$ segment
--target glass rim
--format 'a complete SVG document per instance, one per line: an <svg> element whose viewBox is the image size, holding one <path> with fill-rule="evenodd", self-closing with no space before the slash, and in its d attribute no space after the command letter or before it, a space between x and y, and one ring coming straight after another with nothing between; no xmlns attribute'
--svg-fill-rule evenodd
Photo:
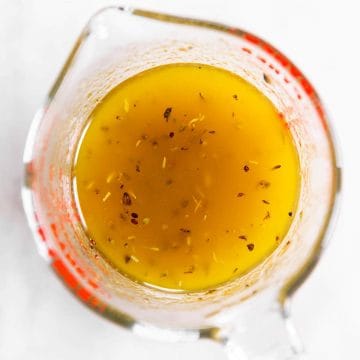
<svg viewBox="0 0 360 360"><path fill-rule="evenodd" d="M236 27L226 25L221 23L173 15L136 8L120 6L108 6L102 8L92 15L80 34L46 97L43 105L36 114L30 127L25 146L23 162L26 164L31 157L38 127L41 122L44 112L55 96L62 83L68 71L71 67L81 46L92 32L91 23L97 16L109 10L117 10L129 16L137 16L169 23L199 27L224 33L240 38L263 50L269 55L274 58L281 67L287 67L298 75L294 79L299 87L306 93L311 89L311 103L316 110L324 126L327 140L331 154L332 186L329 206L311 252L308 256L306 261L281 288L278 299L281 305L285 306L288 298L292 296L307 278L315 267L324 251L338 211L339 196L341 181L341 169L339 165L339 146L329 116L318 94L306 77L283 53L269 43L258 36ZM100 314L110 320L134 331L141 333L141 322L128 316L123 312L108 305L107 311ZM34 225L34 209L30 196L23 190L27 187L24 185L22 193L23 203L28 222L35 238L41 237ZM181 339L216 338L214 328L205 328L181 330ZM94 310L86 301L82 301L85 305ZM25 174L25 184L29 175ZM56 275L60 278L62 277L55 271ZM62 279L66 286L66 281Z"/></svg>

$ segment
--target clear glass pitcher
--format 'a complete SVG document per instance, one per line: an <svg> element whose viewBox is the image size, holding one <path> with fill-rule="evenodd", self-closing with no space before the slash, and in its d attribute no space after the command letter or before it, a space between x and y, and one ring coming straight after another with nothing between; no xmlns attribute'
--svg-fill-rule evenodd
<svg viewBox="0 0 360 360"><path fill-rule="evenodd" d="M147 11L113 6L101 10L91 18L78 39L43 106L36 115L29 133L24 154L25 176L23 200L26 213L40 252L71 292L89 307L101 315L139 334L169 341L195 340L206 338L223 343L230 359L299 359L302 355L302 348L289 318L289 299L310 273L321 255L339 187L339 168L336 161L334 143L324 109L313 87L298 69L280 52L263 40L240 29L206 21L179 17ZM133 282L112 268L96 251L87 237L81 224L73 194L71 171L76 147L89 115L99 101L116 85L135 74L151 67L176 62L193 62L214 65L236 73L254 85L272 101L282 115L292 134L300 157L301 177L301 191L299 205L288 233L275 252L255 268L242 277L210 290L193 292L174 292L152 288Z"/></svg>

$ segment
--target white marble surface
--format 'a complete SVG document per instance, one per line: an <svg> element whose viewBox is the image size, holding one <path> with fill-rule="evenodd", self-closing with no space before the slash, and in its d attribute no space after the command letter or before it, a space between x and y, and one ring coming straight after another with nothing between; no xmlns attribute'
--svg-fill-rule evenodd
<svg viewBox="0 0 360 360"><path fill-rule="evenodd" d="M25 136L33 115L51 84L82 25L95 10L113 1L102 0L53 1L39 0L0 0L0 234L0 360L125 359L226 359L221 348L208 342L181 344L164 344L138 338L97 316L85 308L67 292L38 255L26 224L20 200L20 192L22 165L21 160ZM360 232L359 228L360 184L359 157L360 153L359 126L360 42L359 2L352 0L335 1L329 0L305 1L298 0L246 1L180 0L174 1L156 0L126 2L144 5L148 7L223 21L252 31L265 38L284 51L310 78L324 99L332 116L341 143L344 163L343 201L342 210L332 242L320 264L296 296L293 309L295 321L310 354L310 360L359 359L360 321L360 259Z"/></svg>

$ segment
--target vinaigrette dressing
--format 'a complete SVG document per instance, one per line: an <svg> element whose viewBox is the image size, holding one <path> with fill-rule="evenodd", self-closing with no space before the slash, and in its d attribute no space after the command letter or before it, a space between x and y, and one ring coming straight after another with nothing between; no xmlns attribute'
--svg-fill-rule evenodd
<svg viewBox="0 0 360 360"><path fill-rule="evenodd" d="M170 64L151 69L136 75L117 86L99 103L89 118L89 124L79 144L73 172L75 184L74 191L90 242L114 268L135 281L173 290L201 290L221 284L245 273L269 256L281 242L289 227L296 208L300 182L298 156L289 131L275 107L260 91L243 79L225 70L201 64Z"/></svg>

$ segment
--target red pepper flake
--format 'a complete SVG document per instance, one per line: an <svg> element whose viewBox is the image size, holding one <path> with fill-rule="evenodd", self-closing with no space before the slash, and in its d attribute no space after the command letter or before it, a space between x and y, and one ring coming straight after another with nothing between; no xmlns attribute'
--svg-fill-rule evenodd
<svg viewBox="0 0 360 360"><path fill-rule="evenodd" d="M274 166L273 165L272 170L276 170L281 168L282 165L279 164Z"/></svg>
<svg viewBox="0 0 360 360"><path fill-rule="evenodd" d="M263 203L269 205L270 203L270 202L266 200L262 200Z"/></svg>
<svg viewBox="0 0 360 360"><path fill-rule="evenodd" d="M202 145L204 141L200 138L199 140L199 144Z"/></svg>
<svg viewBox="0 0 360 360"><path fill-rule="evenodd" d="M97 189L94 189L95 194L98 195L100 194L100 190L96 188Z"/></svg>
<svg viewBox="0 0 360 360"><path fill-rule="evenodd" d="M292 217L293 213L292 212L288 212L288 216L291 217Z"/></svg>
<svg viewBox="0 0 360 360"><path fill-rule="evenodd" d="M170 132L169 135L170 138L173 138L174 136L174 132Z"/></svg>
<svg viewBox="0 0 360 360"><path fill-rule="evenodd" d="M236 100L238 100L238 95L236 94L235 93L232 97Z"/></svg>
<svg viewBox="0 0 360 360"><path fill-rule="evenodd" d="M163 114L164 117L167 122L169 118L172 111L172 109L173 108L170 107L166 108Z"/></svg>
<svg viewBox="0 0 360 360"><path fill-rule="evenodd" d="M127 255L125 255L124 258L125 263L128 264L130 262L131 258L131 256Z"/></svg>
<svg viewBox="0 0 360 360"><path fill-rule="evenodd" d="M132 202L130 195L126 192L124 192L122 197L122 201L124 205L129 206L133 203Z"/></svg>
<svg viewBox="0 0 360 360"><path fill-rule="evenodd" d="M245 235L241 235L237 238L244 240L247 240L247 236Z"/></svg>
<svg viewBox="0 0 360 360"><path fill-rule="evenodd" d="M247 243L247 247L249 251L253 251L254 249L254 244L252 243L248 244Z"/></svg>
<svg viewBox="0 0 360 360"><path fill-rule="evenodd" d="M250 170L249 166L247 165L246 164L243 168L244 171L247 172Z"/></svg>
<svg viewBox="0 0 360 360"><path fill-rule="evenodd" d="M131 212L131 217L136 218L138 218L138 214L133 212L132 214Z"/></svg>
<svg viewBox="0 0 360 360"><path fill-rule="evenodd" d="M124 247L128 247L128 243L126 241L123 245Z"/></svg>
<svg viewBox="0 0 360 360"><path fill-rule="evenodd" d="M137 225L138 223L138 221L134 218L132 218L131 221L132 224Z"/></svg>
<svg viewBox="0 0 360 360"><path fill-rule="evenodd" d="M140 165L138 164L136 164L136 172L140 172Z"/></svg>
<svg viewBox="0 0 360 360"><path fill-rule="evenodd" d="M245 194L246 193L240 192L237 194L237 197L243 197Z"/></svg>

